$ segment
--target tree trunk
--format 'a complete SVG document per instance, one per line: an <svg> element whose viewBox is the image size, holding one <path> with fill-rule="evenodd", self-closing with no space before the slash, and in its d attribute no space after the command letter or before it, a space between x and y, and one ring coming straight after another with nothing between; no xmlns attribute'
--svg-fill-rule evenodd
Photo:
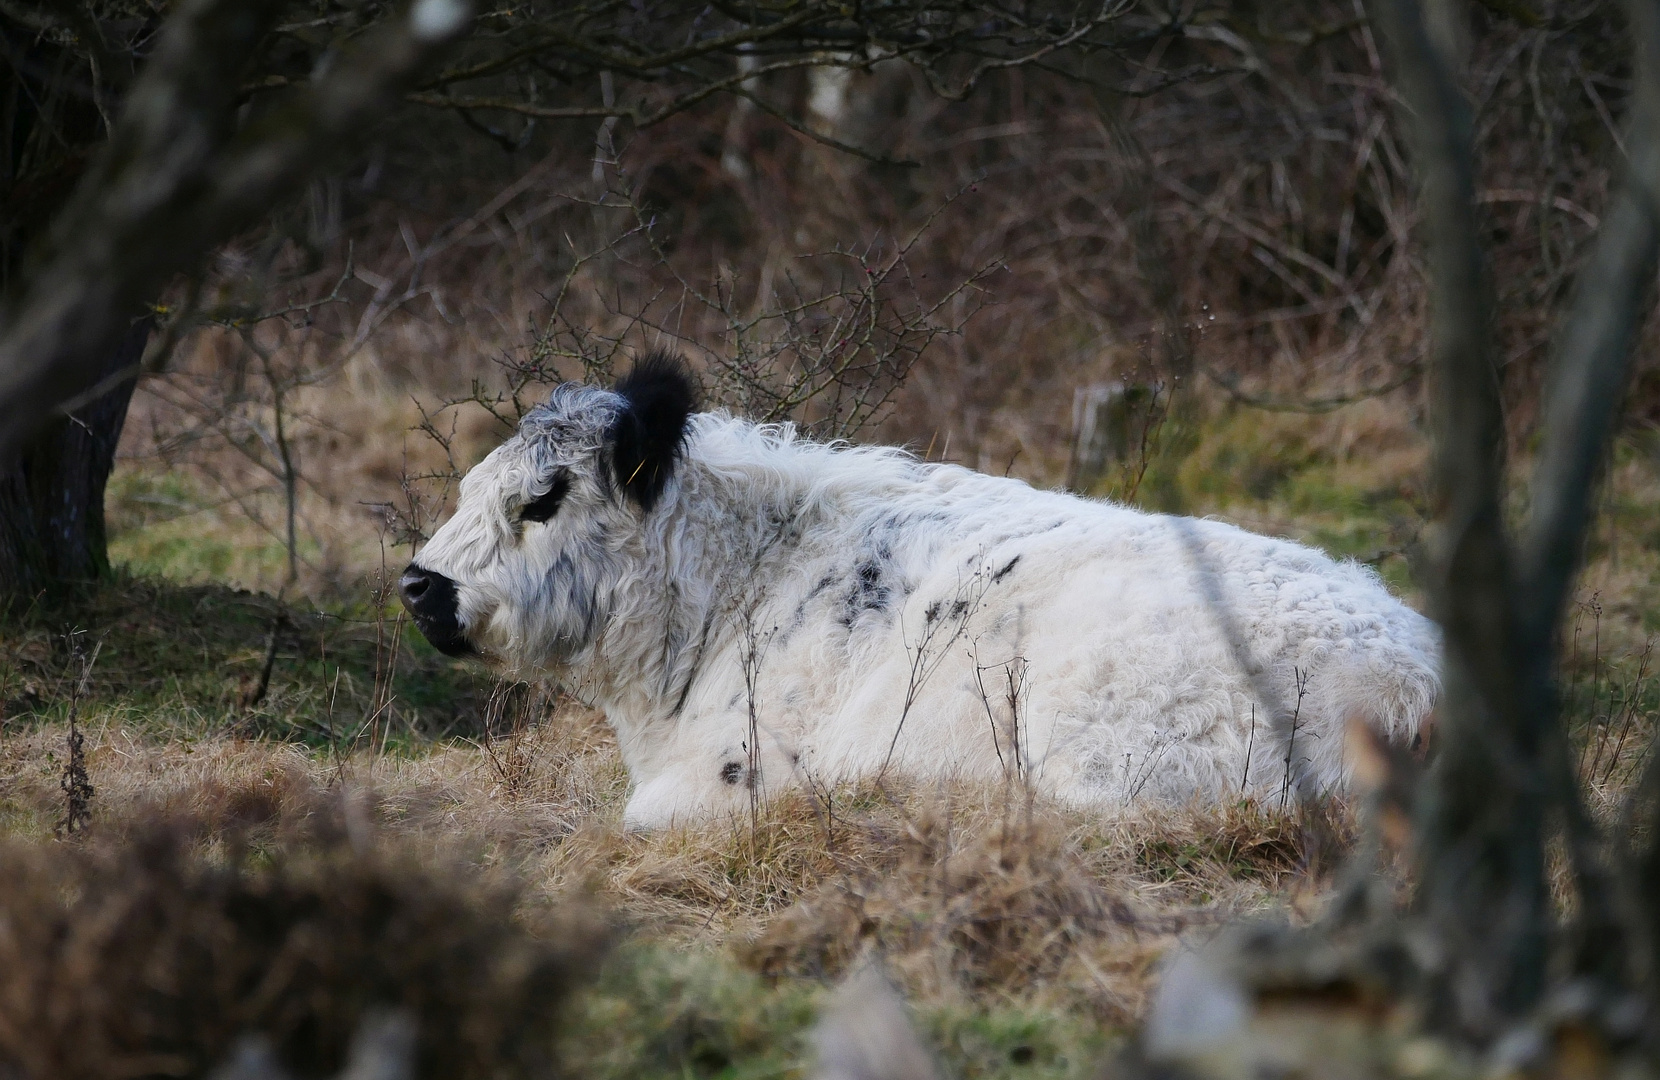
<svg viewBox="0 0 1660 1080"><path fill-rule="evenodd" d="M69 416L55 419L23 448L13 461L0 468L0 605L28 600L67 584L97 579L109 572L103 500L135 382L129 377ZM133 367L140 361L152 324L147 317L136 323L106 360L104 376Z"/></svg>

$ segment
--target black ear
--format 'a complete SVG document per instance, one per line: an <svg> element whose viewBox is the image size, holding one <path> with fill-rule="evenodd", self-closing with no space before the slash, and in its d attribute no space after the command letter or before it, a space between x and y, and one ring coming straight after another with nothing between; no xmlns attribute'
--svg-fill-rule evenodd
<svg viewBox="0 0 1660 1080"><path fill-rule="evenodd" d="M665 352L652 352L636 363L632 370L618 381L614 389L627 403L616 419L608 437L613 474L623 493L648 512L653 507L671 477L683 447L688 419L696 406L696 387L684 362L678 357Z"/></svg>

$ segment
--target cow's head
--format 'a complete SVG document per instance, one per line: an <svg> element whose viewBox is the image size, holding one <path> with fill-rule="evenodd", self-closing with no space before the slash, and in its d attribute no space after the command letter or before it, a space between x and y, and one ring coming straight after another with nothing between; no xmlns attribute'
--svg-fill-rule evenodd
<svg viewBox="0 0 1660 1080"><path fill-rule="evenodd" d="M604 625L619 592L631 584L631 557L677 468L695 398L694 386L683 364L673 356L652 353L609 390L566 383L555 388L546 403L524 415L517 433L463 477L456 511L406 569L400 583L402 600L420 630L435 647L450 655L478 655L512 670L550 672L591 643Z"/></svg>

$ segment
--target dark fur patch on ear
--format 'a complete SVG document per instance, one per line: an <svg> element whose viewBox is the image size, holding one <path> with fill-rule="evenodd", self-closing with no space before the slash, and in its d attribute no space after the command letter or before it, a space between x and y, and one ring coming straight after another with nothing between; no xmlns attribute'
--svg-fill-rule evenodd
<svg viewBox="0 0 1660 1080"><path fill-rule="evenodd" d="M696 387L683 359L665 352L652 352L636 363L632 370L618 381L614 389L626 400L626 408L617 416L609 435L611 461L615 480L622 491L645 511L652 509L673 474L683 447L688 419L696 406Z"/></svg>

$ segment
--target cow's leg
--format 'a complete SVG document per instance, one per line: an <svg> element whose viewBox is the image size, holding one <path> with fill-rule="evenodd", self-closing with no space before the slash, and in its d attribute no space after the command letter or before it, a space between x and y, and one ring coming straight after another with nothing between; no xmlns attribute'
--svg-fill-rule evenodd
<svg viewBox="0 0 1660 1080"><path fill-rule="evenodd" d="M682 790L686 779L675 772L666 772L640 783L631 794L624 811L624 827L630 831L652 831L685 823L693 801L690 793Z"/></svg>
<svg viewBox="0 0 1660 1080"><path fill-rule="evenodd" d="M695 823L748 811L749 793L747 787L724 776L717 765L709 765L701 769L683 765L641 780L624 809L624 826L631 831L648 831Z"/></svg>

